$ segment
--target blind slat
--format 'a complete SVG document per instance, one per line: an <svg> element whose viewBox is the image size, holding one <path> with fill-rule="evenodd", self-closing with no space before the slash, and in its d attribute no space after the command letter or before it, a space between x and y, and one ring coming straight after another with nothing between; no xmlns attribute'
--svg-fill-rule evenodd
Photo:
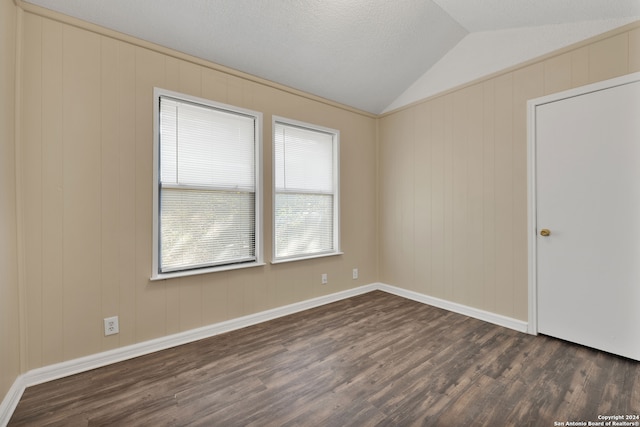
<svg viewBox="0 0 640 427"><path fill-rule="evenodd" d="M160 273L252 261L256 261L256 188L255 117L180 100L169 97L160 96L160 124L159 267Z"/></svg>
<svg viewBox="0 0 640 427"><path fill-rule="evenodd" d="M276 122L274 126L275 174L274 250L276 259L291 258L332 252L336 250L334 207L336 186L334 164L336 145L334 140L336 136L329 133Z"/></svg>
<svg viewBox="0 0 640 427"><path fill-rule="evenodd" d="M203 265L216 265L235 262L242 260L255 260L255 249L254 215L255 193L239 193L215 191L170 189L164 188L161 194L161 223L162 227L161 244L162 271L169 271Z"/></svg>
<svg viewBox="0 0 640 427"><path fill-rule="evenodd" d="M334 175L333 166L334 150L333 136L325 133L276 123L275 128L276 172L276 190L287 189L314 190L322 192L333 192L333 179Z"/></svg>
<svg viewBox="0 0 640 427"><path fill-rule="evenodd" d="M333 195L286 194L278 193L275 198L276 244L276 257L282 258L334 251L333 236Z"/></svg>
<svg viewBox="0 0 640 427"><path fill-rule="evenodd" d="M204 106L196 105L167 98L161 98L161 132L165 132L161 137L162 169L161 176L162 182L181 184L226 186L237 185L245 187L255 185L254 142L254 132L255 119L247 116L228 113Z"/></svg>

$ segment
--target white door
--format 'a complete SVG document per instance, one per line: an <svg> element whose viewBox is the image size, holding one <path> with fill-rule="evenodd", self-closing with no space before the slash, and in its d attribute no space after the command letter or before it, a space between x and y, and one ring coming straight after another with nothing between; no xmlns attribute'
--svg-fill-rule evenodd
<svg viewBox="0 0 640 427"><path fill-rule="evenodd" d="M640 361L640 80L639 75L634 81L604 89L569 97L535 106L535 167L537 286L537 328L538 332L634 359ZM549 236L542 236L543 229L549 230Z"/></svg>

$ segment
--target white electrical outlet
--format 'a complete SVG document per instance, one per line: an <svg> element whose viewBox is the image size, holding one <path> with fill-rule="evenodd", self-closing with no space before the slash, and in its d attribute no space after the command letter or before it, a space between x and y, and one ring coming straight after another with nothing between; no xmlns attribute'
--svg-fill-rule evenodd
<svg viewBox="0 0 640 427"><path fill-rule="evenodd" d="M119 333L119 325L118 316L114 316L114 317L105 318L104 321L104 332L105 336L111 335Z"/></svg>
<svg viewBox="0 0 640 427"><path fill-rule="evenodd" d="M322 273L321 280L322 284L327 284L328 282L328 276L325 272L323 275Z"/></svg>
<svg viewBox="0 0 640 427"><path fill-rule="evenodd" d="M354 268L352 272L352 278L355 279L353 280L358 279L359 275L358 268Z"/></svg>

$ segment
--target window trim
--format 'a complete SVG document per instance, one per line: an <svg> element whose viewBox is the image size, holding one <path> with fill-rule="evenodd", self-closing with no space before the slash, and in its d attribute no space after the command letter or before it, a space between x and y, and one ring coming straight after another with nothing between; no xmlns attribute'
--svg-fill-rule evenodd
<svg viewBox="0 0 640 427"><path fill-rule="evenodd" d="M151 281L190 276L222 271L234 270L265 265L263 247L263 185L262 168L263 150L262 137L263 113L202 98L160 88L154 86L153 95L153 196L152 265ZM160 211L160 128L159 124L160 116L160 100L162 96L173 98L206 106L217 109L250 116L255 118L255 190L255 251L256 259L252 262L238 263L161 273L159 269L160 265L160 223L159 219Z"/></svg>
<svg viewBox="0 0 640 427"><path fill-rule="evenodd" d="M272 216L272 251L271 264L275 264L341 255L345 254L341 251L340 212L340 130L274 115L272 117L272 208L271 212ZM276 205L276 152L275 148L276 132L276 123L329 134L333 135L334 152L333 153L334 175L333 177L335 185L333 194L334 198L333 209L333 239L334 247L332 251L310 254L299 255L288 257L276 257L276 215L275 211Z"/></svg>

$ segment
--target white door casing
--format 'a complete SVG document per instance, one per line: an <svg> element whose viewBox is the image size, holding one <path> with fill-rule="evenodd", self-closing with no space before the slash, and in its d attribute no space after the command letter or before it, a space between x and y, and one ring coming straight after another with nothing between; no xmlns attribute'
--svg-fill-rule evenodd
<svg viewBox="0 0 640 427"><path fill-rule="evenodd" d="M539 332L635 359L640 361L640 72L533 100L528 103L529 127L529 332L535 334ZM542 228L552 231L548 237L539 236Z"/></svg>

